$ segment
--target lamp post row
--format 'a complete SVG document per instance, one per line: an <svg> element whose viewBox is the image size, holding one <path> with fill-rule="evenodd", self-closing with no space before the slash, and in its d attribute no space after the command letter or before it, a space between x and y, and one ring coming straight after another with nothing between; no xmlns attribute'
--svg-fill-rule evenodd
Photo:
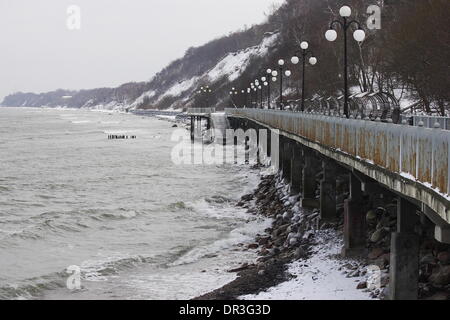
<svg viewBox="0 0 450 320"><path fill-rule="evenodd" d="M325 38L331 42L335 41L337 38L336 26L341 26L344 32L343 42L344 40L344 115L348 118L350 114L349 111L349 104L348 99L349 95L348 80L348 39L347 32L353 24L358 28L354 31L353 36L356 41L360 42L364 41L366 35L359 22L355 20L348 20L352 12L350 7L344 6L340 8L339 13L342 19L332 21L328 29L325 34ZM276 82L279 76L280 86L280 96L279 109L284 111L283 94L283 72L285 64L285 60L281 59L277 62L279 71L270 69L266 70L267 77L265 76L261 77L262 84L258 79L251 83L247 91L242 90L242 94L255 92L256 96L254 105L258 107L258 90L261 91L260 96L260 107L263 108L263 87L267 87L268 91L267 96L267 108L271 110L271 89L270 82ZM291 59L291 64L296 65L302 62L302 86L301 111L305 111L305 104L306 90L305 86L306 78L306 62L309 56L309 64L313 66L317 64L318 60L309 49L309 43L304 41L299 44L301 49ZM284 76L291 77L291 70L285 70ZM230 95L237 94L234 87ZM251 97L251 104L253 108L253 100Z"/></svg>

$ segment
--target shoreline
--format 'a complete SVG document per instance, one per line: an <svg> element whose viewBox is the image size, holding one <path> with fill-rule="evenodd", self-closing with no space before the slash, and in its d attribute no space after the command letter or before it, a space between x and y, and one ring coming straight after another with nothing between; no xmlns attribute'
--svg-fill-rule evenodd
<svg viewBox="0 0 450 320"><path fill-rule="evenodd" d="M253 193L243 196L237 206L247 208L250 213L273 219L272 227L266 229L264 235L258 235L254 243L248 246L253 249L258 249L258 257L255 263L249 265L245 264L238 268L229 272L237 272L237 278L233 281L220 288L203 295L193 298L193 300L233 300L248 299L253 300L254 296L258 299L258 294L269 292L267 296L271 296L270 291L276 290L277 286L286 284L297 279L302 274L294 274L291 269L293 264L300 264L302 268L308 267L309 261L315 254L317 243L321 241L329 241L334 242L336 236L342 235L338 232L342 223L318 225L319 213L317 209L300 208L299 196L290 196L288 187L278 175L261 176L261 182ZM362 293L357 290L358 283L362 281L363 275L358 272L357 277L350 274L366 266L363 262L350 259L336 259L339 276L347 280L346 289L354 291L358 299L370 298L370 291ZM328 238L322 234L329 234Z"/></svg>

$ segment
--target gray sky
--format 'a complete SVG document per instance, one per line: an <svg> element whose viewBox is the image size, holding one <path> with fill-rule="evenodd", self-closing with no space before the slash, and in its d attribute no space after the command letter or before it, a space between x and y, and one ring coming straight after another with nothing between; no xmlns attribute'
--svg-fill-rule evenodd
<svg viewBox="0 0 450 320"><path fill-rule="evenodd" d="M0 102L5 95L18 91L31 92L44 92L60 88L75 89L116 86L126 82L147 80L171 61L182 56L187 48L203 44L214 38L253 24L261 22L265 19L265 13L269 13L272 4L280 4L285 0L69 0L0 0ZM71 5L77 5L81 10L81 30L69 30L67 26L67 8Z"/></svg>

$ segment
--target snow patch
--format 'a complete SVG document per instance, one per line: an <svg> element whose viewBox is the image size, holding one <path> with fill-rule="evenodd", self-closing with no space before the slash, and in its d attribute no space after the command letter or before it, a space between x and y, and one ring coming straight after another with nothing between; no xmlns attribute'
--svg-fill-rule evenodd
<svg viewBox="0 0 450 320"><path fill-rule="evenodd" d="M256 295L248 295L240 297L240 299L251 300L370 300L370 293L355 289L359 282L365 280L361 277L348 278L339 270L343 263L336 258L340 253L342 246L342 242L334 231L320 231L316 237L318 244L314 248L314 252L308 260L304 261L300 260L290 264L288 272L294 276L294 278L275 287L269 289Z"/></svg>
<svg viewBox="0 0 450 320"><path fill-rule="evenodd" d="M269 36L265 37L260 45L236 52L230 53L223 58L216 66L207 73L208 78L212 82L216 81L225 76L227 76L228 80L231 82L237 79L248 66L250 63L252 57L257 56L265 56L270 48L274 45L279 35L277 34L272 34Z"/></svg>

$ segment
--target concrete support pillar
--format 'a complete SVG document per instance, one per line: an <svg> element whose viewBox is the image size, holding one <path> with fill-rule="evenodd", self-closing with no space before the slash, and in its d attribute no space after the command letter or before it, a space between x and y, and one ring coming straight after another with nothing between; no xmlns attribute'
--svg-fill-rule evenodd
<svg viewBox="0 0 450 320"><path fill-rule="evenodd" d="M284 150L284 146L285 140L284 136L280 135L279 138L279 168L280 172L283 172L284 167L284 155L285 157Z"/></svg>
<svg viewBox="0 0 450 320"><path fill-rule="evenodd" d="M397 206L397 232L392 234L391 243L390 282L389 292L391 300L414 300L418 299L419 258L419 235L414 230L416 224L419 218L416 213L417 209L413 204L403 198L399 198Z"/></svg>
<svg viewBox="0 0 450 320"><path fill-rule="evenodd" d="M194 142L195 134L195 117L191 116L190 119L191 117L190 121L191 119L190 128L190 134L191 142Z"/></svg>
<svg viewBox="0 0 450 320"><path fill-rule="evenodd" d="M292 151L292 145L291 147L292 142L285 138L284 140L283 153L283 177L286 181L290 183L291 181L291 171Z"/></svg>
<svg viewBox="0 0 450 320"><path fill-rule="evenodd" d="M316 160L311 152L304 150L303 154L304 158L304 164L302 177L303 179L302 183L303 195L303 199L315 199L316 184L317 166Z"/></svg>
<svg viewBox="0 0 450 320"><path fill-rule="evenodd" d="M344 242L343 255L347 257L361 255L365 253L366 247L366 220L365 216L363 194L361 188L361 183L353 173L350 173L350 198L344 201Z"/></svg>
<svg viewBox="0 0 450 320"><path fill-rule="evenodd" d="M261 155L262 157L261 148L261 138L259 134L259 125L255 124L254 129L256 131L257 143L256 145L257 149L257 164L260 165L261 163Z"/></svg>
<svg viewBox="0 0 450 320"><path fill-rule="evenodd" d="M301 149L297 144L293 144L292 148L291 169L291 193L294 195L299 194L302 190L302 186L303 154Z"/></svg>
<svg viewBox="0 0 450 320"><path fill-rule="evenodd" d="M197 118L197 130L196 137L201 140L202 140L202 118L203 117L199 116Z"/></svg>
<svg viewBox="0 0 450 320"><path fill-rule="evenodd" d="M323 174L323 178L320 184L320 211L322 220L334 220L337 218L336 201L336 168L334 164L329 161L322 161Z"/></svg>
<svg viewBox="0 0 450 320"><path fill-rule="evenodd" d="M440 242L443 243L450 244L450 228L447 227L447 228L440 226L435 226L435 239Z"/></svg>

